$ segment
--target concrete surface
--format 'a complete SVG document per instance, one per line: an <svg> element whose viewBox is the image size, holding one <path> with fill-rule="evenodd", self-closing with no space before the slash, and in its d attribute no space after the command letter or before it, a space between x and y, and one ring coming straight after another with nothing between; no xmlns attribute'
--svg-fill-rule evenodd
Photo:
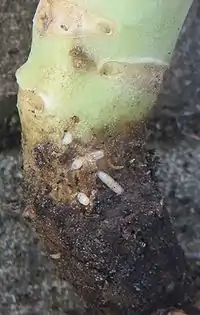
<svg viewBox="0 0 200 315"><path fill-rule="evenodd" d="M174 218L174 224L177 229L179 238L183 246L187 252L196 252L200 251L200 228L199 224L200 220L200 39L200 2L195 0L188 19L179 40L170 71L166 76L162 93L159 98L158 103L158 108L154 117L151 130L153 130L151 136L157 149L156 153L160 160L160 165L157 172L163 192L167 196L169 204L171 205L171 211Z"/></svg>
<svg viewBox="0 0 200 315"><path fill-rule="evenodd" d="M38 242L36 236L27 223L22 219L21 212L23 206L21 201L22 191L21 182L22 178L21 167L21 156L19 150L12 150L0 154L0 315L58 315L71 314L68 312L78 306L76 299L71 292L69 285L64 281L59 280L53 270L52 265L45 255L43 248Z"/></svg>
<svg viewBox="0 0 200 315"><path fill-rule="evenodd" d="M20 213L22 209L21 199L22 189L20 185L22 177L21 170L21 160L20 147L15 148L19 143L19 120L15 111L17 86L15 80L15 70L26 60L30 48L32 19L38 0L1 0L0 7L0 29L1 33L0 56L0 315L48 315L53 314L58 315L70 314L70 310L75 308L74 304L77 299L72 296L69 286L66 282L58 280L52 270L52 266L50 262L46 257L34 233L27 224L23 220Z"/></svg>
<svg viewBox="0 0 200 315"><path fill-rule="evenodd" d="M32 20L34 13L38 0L19 0L15 1L11 0L1 0L0 7L0 28L1 32L0 43L0 124L3 118L3 117L14 111L16 101L15 94L16 96L17 86L15 80L15 72L18 67L25 61L30 48L31 38L31 30Z"/></svg>

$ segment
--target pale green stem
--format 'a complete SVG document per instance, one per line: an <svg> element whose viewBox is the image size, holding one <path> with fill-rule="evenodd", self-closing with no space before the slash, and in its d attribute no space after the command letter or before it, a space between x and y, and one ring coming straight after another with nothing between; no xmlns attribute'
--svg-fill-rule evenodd
<svg viewBox="0 0 200 315"><path fill-rule="evenodd" d="M30 107L38 118L38 124L45 125L45 130L62 124L75 136L79 136L83 139L93 130L113 123L134 121L142 119L152 106L159 91L164 71L168 67L178 35L191 4L193 0L73 0L69 1L63 0L41 0L38 7L34 20L32 48L27 62L17 72L17 80L22 94L27 93L33 93L35 98L30 106L32 96L19 98L18 104L22 112ZM70 122L73 117L77 117L80 122L71 128ZM34 127L34 117L32 121Z"/></svg>

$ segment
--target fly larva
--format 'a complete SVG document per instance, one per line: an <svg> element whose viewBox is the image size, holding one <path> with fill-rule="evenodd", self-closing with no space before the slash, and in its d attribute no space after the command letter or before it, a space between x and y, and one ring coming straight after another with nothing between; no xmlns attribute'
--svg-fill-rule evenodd
<svg viewBox="0 0 200 315"><path fill-rule="evenodd" d="M80 169L83 165L85 163L90 162L87 160L97 161L95 160L101 159L104 155L103 151L99 150L100 151L95 151L88 154L84 157L79 157L73 160L75 161L72 162L71 169L72 170L76 170Z"/></svg>
<svg viewBox="0 0 200 315"><path fill-rule="evenodd" d="M124 190L121 186L121 185L116 182L112 177L103 171L99 171L98 170L97 175L102 182L114 192L119 195L123 193L124 191Z"/></svg>
<svg viewBox="0 0 200 315"><path fill-rule="evenodd" d="M52 254L50 254L50 256L52 259L56 259L54 260L60 259L61 255L61 254L59 251L58 253Z"/></svg>
<svg viewBox="0 0 200 315"><path fill-rule="evenodd" d="M92 152L88 154L88 158L91 159L95 160L95 161L100 159L104 157L104 151L102 150L98 150L93 152Z"/></svg>
<svg viewBox="0 0 200 315"><path fill-rule="evenodd" d="M71 166L71 170L76 170L80 169L83 165L84 161L84 158L83 157L79 157L79 158L74 159L74 161L73 161Z"/></svg>
<svg viewBox="0 0 200 315"><path fill-rule="evenodd" d="M63 144L61 145L68 145L72 142L73 138L71 133L70 132L66 132L64 135L64 136L61 143Z"/></svg>
<svg viewBox="0 0 200 315"><path fill-rule="evenodd" d="M85 193L79 192L77 195L77 199L79 202L80 203L85 206L88 206L90 204L90 200Z"/></svg>

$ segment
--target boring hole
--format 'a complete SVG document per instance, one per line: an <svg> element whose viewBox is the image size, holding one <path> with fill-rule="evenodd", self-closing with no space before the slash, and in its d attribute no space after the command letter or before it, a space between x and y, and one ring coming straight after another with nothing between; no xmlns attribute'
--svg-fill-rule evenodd
<svg viewBox="0 0 200 315"><path fill-rule="evenodd" d="M110 25L107 24L103 22L99 22L101 23L98 23L98 27L102 33L104 33L108 35L112 33L112 29L111 29Z"/></svg>
<svg viewBox="0 0 200 315"><path fill-rule="evenodd" d="M113 67L112 66L108 64L104 64L100 70L100 74L105 76L109 76L112 75L113 71Z"/></svg>
<svg viewBox="0 0 200 315"><path fill-rule="evenodd" d="M60 26L61 30L62 29L67 32L68 32L69 29L66 25L62 24Z"/></svg>

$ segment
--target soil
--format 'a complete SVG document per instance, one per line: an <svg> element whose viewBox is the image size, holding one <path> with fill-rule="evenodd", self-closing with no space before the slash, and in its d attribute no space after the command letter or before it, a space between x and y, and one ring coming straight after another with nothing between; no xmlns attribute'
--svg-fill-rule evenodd
<svg viewBox="0 0 200 315"><path fill-rule="evenodd" d="M198 289L200 292L200 212L199 208L200 200L200 132L198 120L200 116L200 73L199 69L200 57L200 2L195 0L192 10L179 40L170 71L166 75L163 90L160 96L157 107L148 128L149 139L148 144L150 149L155 148L155 160L157 164L155 171L160 187L168 202L173 225L177 233L178 239L185 252L192 270L192 274L197 290L197 304L199 304ZM0 280L1 287L0 298L0 313L8 315L34 315L69 314L77 302L72 293L69 286L65 281L59 280L54 273L52 265L46 256L34 232L22 218L21 214L22 208L22 192L21 153L19 143L19 127L17 113L1 124L0 155ZM13 10L12 1L3 1L6 10L6 5ZM7 51L11 43L7 43Z"/></svg>
<svg viewBox="0 0 200 315"><path fill-rule="evenodd" d="M32 222L51 257L56 256L55 264L62 276L72 284L77 291L87 302L88 306L87 315L107 314L111 315L134 314L147 314L161 306L179 305L188 302L191 287L187 275L187 269L182 251L172 231L170 222L165 205L155 183L152 179L152 156L144 148L144 128L140 125L127 127L125 132L100 134L91 141L88 148L75 140L71 143L65 152L60 152L56 145L49 142L38 144L30 158L27 153L25 163L26 187L25 202L26 216L30 216ZM77 171L69 171L72 162L79 152L84 150L94 151L97 147L105 153L104 157L96 163L95 167L85 165ZM99 180L95 176L96 168L107 172L124 188L122 194L116 194ZM94 188L96 192L91 206L86 207L74 198L74 192L78 190L90 196ZM122 165L122 168L110 167L109 160L115 158L114 165ZM24 149L26 153L29 142L25 142ZM72 152L71 159L67 151ZM66 190L68 184L70 189ZM66 203L66 196L69 198Z"/></svg>

